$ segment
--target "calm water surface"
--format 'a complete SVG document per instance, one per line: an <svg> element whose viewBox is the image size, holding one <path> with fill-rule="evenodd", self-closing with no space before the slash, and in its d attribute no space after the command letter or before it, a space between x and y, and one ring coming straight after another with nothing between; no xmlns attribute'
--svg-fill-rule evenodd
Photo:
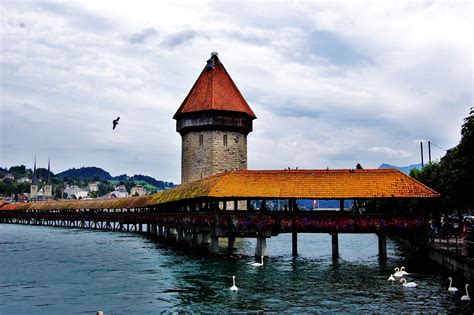
<svg viewBox="0 0 474 315"><path fill-rule="evenodd" d="M213 257L187 253L161 245L152 240L138 234L29 226L0 224L0 314L94 314L98 309L108 314L149 314L164 311L213 312L342 312L346 313L389 312L473 313L473 305L460 301L461 294L450 294L447 290L447 274L431 267L426 261L405 257L394 242L389 241L387 264L379 264L377 254L377 239L375 235L340 235L339 242L341 259L335 263L331 260L331 237L326 234L299 234L299 258L291 257L291 235L284 235L269 239L267 243L270 256L262 267L252 267L255 240L238 239L235 246L239 247L236 257ZM394 267L402 265L412 274L409 279L418 283L418 288L403 288L399 283L391 284L386 280ZM236 275L239 292L229 292L232 281L232 275ZM455 285L459 288L464 286L460 279L455 279Z"/></svg>

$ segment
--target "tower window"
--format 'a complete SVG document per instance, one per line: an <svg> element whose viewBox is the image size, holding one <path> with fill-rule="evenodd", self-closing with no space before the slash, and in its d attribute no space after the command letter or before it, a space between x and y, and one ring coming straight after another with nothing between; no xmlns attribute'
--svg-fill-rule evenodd
<svg viewBox="0 0 474 315"><path fill-rule="evenodd" d="M201 133L199 136L199 146L203 146L203 136Z"/></svg>
<svg viewBox="0 0 474 315"><path fill-rule="evenodd" d="M228 142L228 138L227 134L224 134L223 137L223 145L226 146L227 146Z"/></svg>

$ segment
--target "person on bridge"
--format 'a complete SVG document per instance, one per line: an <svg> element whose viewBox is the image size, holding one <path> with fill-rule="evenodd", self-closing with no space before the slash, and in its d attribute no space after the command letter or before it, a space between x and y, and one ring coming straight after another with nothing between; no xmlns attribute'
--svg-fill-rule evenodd
<svg viewBox="0 0 474 315"><path fill-rule="evenodd" d="M436 223L434 219L431 219L429 223L429 231L430 239L431 243L434 243L434 239L436 235L437 231Z"/></svg>

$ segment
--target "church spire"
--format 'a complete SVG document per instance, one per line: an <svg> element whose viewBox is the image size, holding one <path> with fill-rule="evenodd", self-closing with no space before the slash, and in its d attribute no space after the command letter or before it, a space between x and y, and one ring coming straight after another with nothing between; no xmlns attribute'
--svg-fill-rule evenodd
<svg viewBox="0 0 474 315"><path fill-rule="evenodd" d="M37 181L36 168L36 156L35 154L34 165L33 176L32 183L33 185L37 185Z"/></svg>
<svg viewBox="0 0 474 315"><path fill-rule="evenodd" d="M32 182L30 186L30 200L33 200L37 198L38 190L37 182L36 165L36 156L35 154L34 165Z"/></svg>
<svg viewBox="0 0 474 315"><path fill-rule="evenodd" d="M48 157L48 176L47 185L51 185L51 179L50 164L50 157Z"/></svg>

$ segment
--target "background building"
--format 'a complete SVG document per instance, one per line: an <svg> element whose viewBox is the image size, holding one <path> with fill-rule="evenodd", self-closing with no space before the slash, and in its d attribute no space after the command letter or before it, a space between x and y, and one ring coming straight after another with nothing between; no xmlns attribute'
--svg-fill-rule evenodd
<svg viewBox="0 0 474 315"><path fill-rule="evenodd" d="M29 195L30 200L35 202L40 201L47 201L53 199L51 179L50 164L50 160L48 160L48 174L47 178L46 183L41 189L39 183L37 176L36 161L36 155L35 157L33 173L33 178L30 187L30 197Z"/></svg>
<svg viewBox="0 0 474 315"><path fill-rule="evenodd" d="M90 192L98 192L99 190L99 186L98 188L99 182L93 182L88 184L88 188Z"/></svg>
<svg viewBox="0 0 474 315"><path fill-rule="evenodd" d="M144 187L141 185L137 185L131 188L130 196L142 196L146 194Z"/></svg>
<svg viewBox="0 0 474 315"><path fill-rule="evenodd" d="M68 184L63 190L64 197L68 198L69 199L83 199L88 197L88 191L85 189L75 185L69 186Z"/></svg>

